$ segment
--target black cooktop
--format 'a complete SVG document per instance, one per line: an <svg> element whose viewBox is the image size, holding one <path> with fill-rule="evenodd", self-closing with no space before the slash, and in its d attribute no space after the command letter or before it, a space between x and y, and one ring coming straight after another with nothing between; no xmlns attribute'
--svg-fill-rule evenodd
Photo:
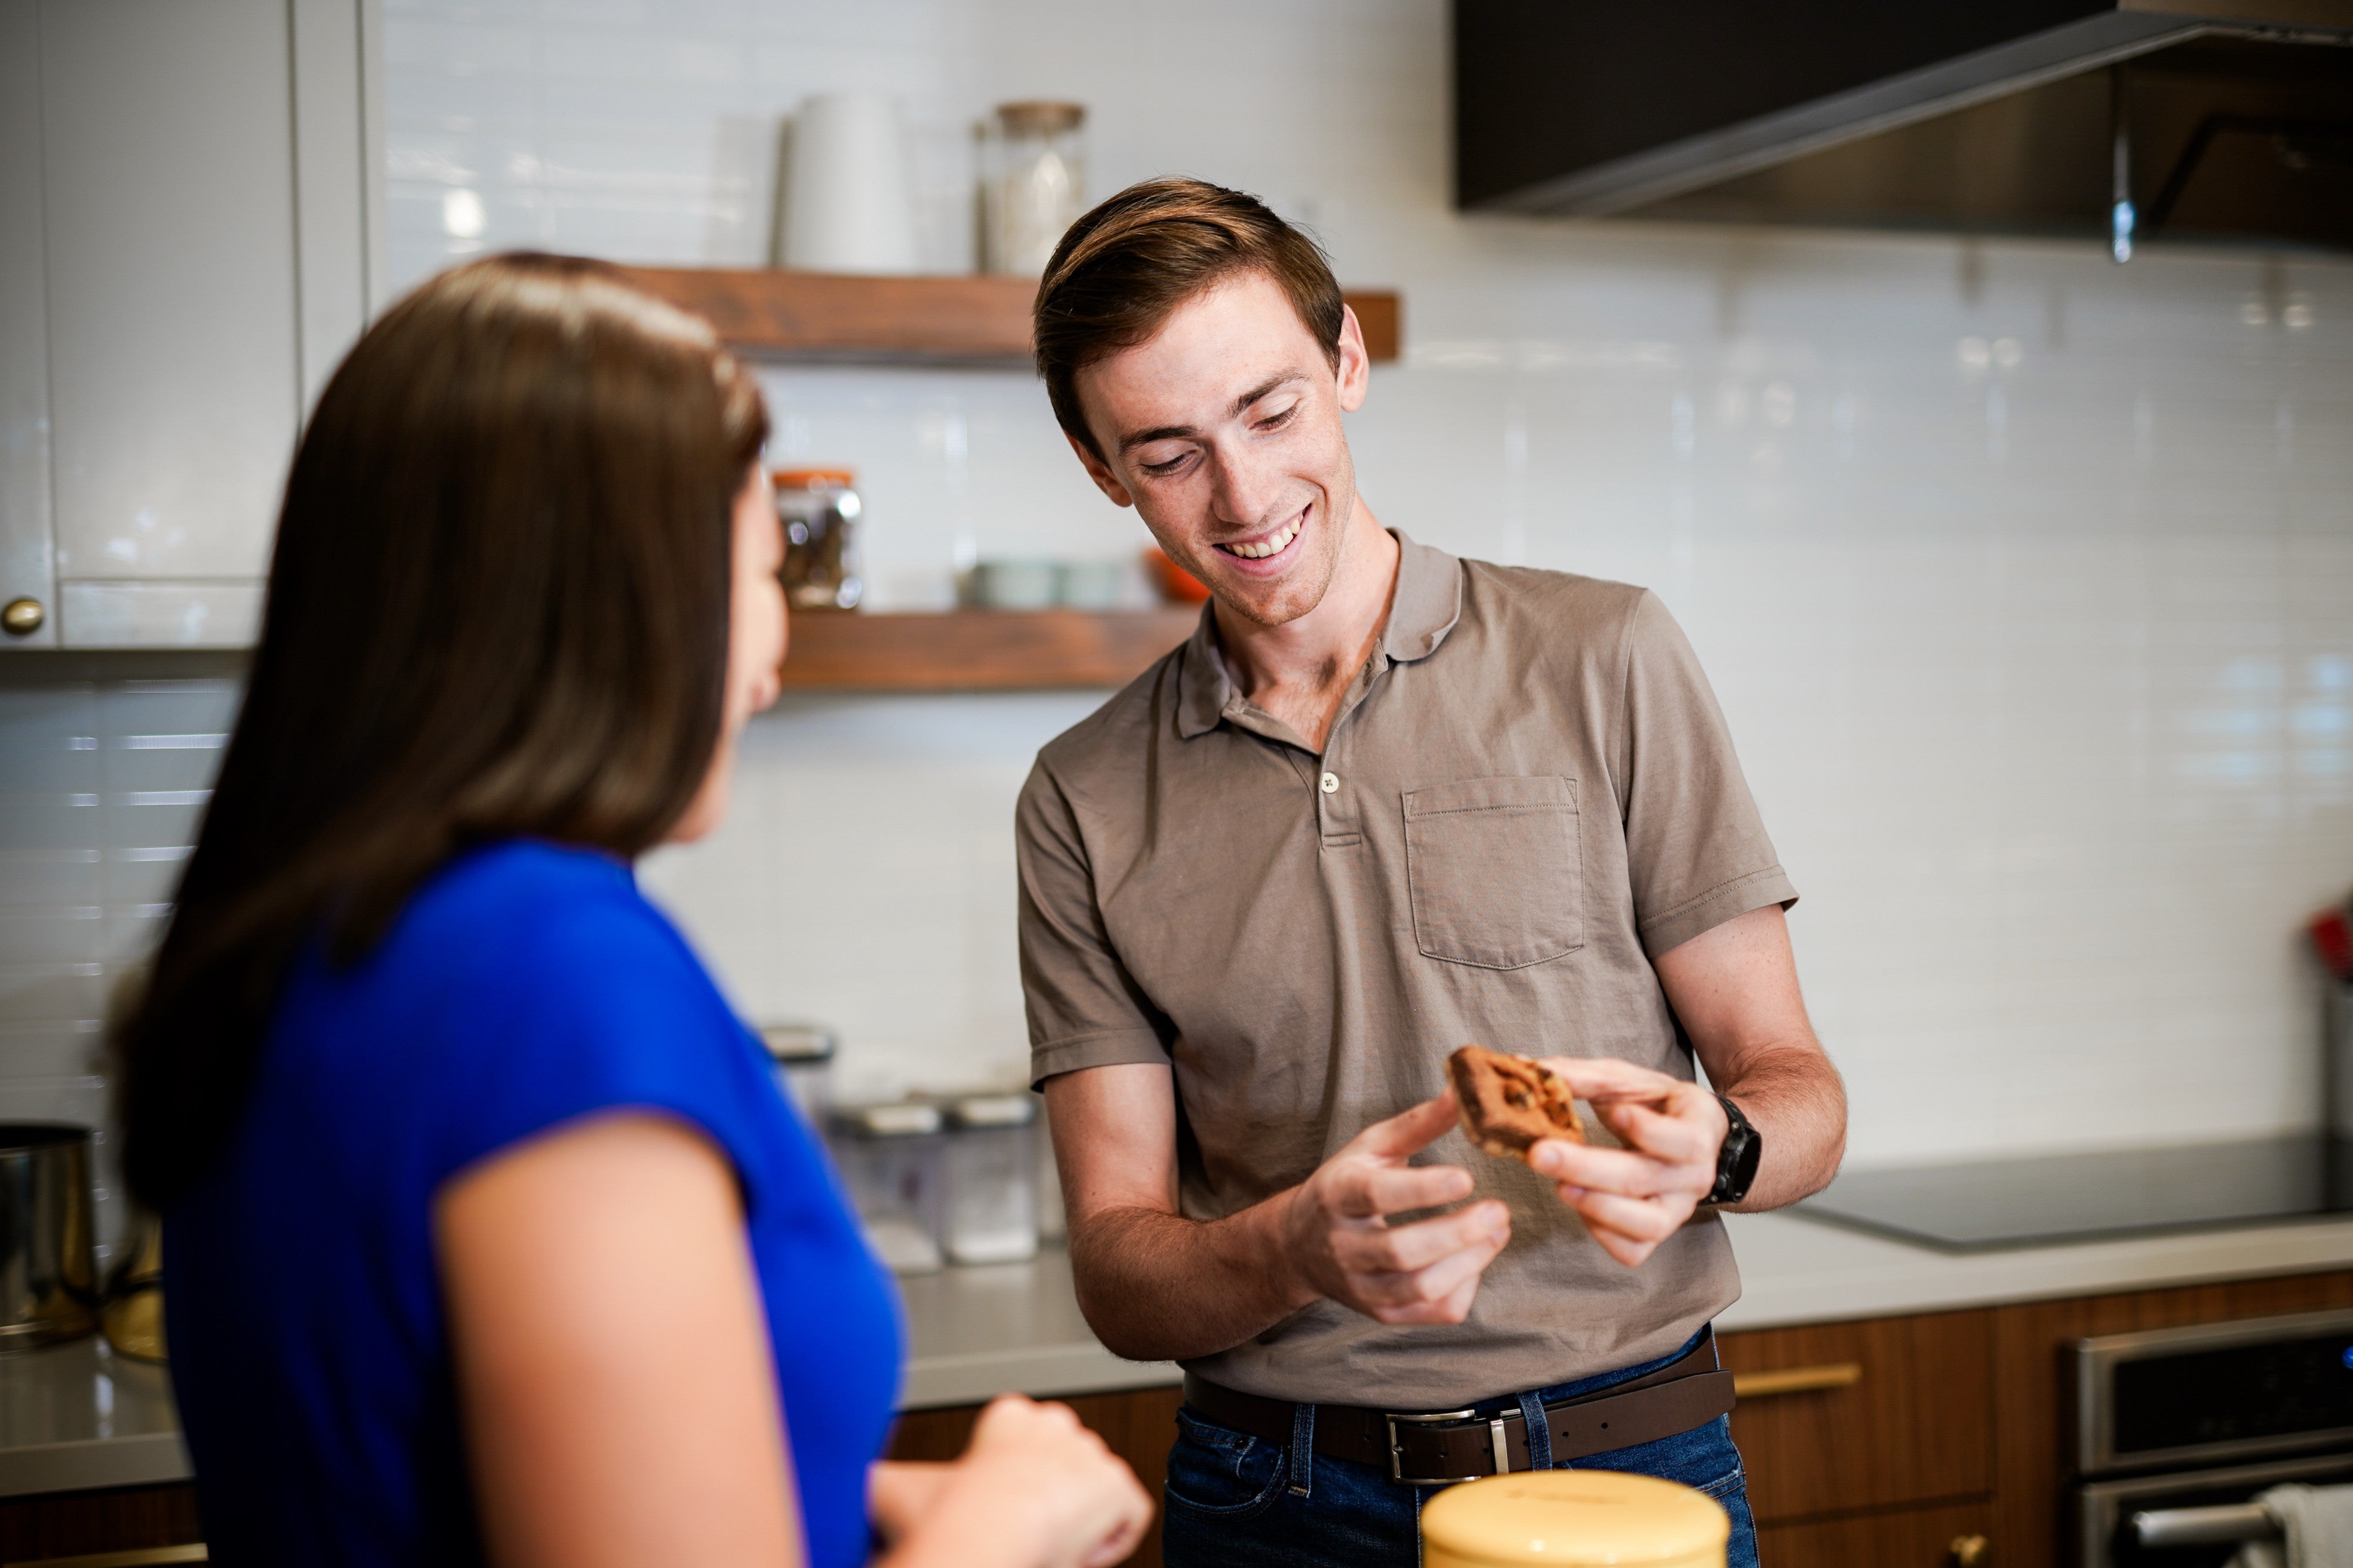
<svg viewBox="0 0 2353 1568"><path fill-rule="evenodd" d="M1799 1208L1810 1216L1949 1252L1964 1253L2158 1232L2217 1228L2353 1213L2353 1143L2319 1134L1847 1173Z"/></svg>

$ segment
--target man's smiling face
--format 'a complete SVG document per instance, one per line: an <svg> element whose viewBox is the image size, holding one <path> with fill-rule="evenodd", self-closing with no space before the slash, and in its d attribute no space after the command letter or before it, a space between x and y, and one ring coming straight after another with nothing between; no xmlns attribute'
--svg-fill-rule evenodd
<svg viewBox="0 0 2353 1568"><path fill-rule="evenodd" d="M1357 499L1341 416L1362 405L1367 363L1353 316L1347 319L1336 370L1273 279L1256 271L1240 275L1180 305L1155 337L1082 369L1074 379L1078 399L1102 456L1072 444L1100 489L1119 505L1134 505L1166 553L1201 580L1229 609L1262 626L1281 626L1314 610L1325 595L1345 550Z"/></svg>

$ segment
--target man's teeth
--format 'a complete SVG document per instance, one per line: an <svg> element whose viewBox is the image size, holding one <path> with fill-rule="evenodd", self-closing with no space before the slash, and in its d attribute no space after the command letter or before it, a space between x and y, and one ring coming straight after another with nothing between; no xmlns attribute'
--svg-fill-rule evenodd
<svg viewBox="0 0 2353 1568"><path fill-rule="evenodd" d="M1287 547L1298 531L1301 524L1295 521L1281 531L1258 543L1236 543L1224 546L1229 552L1244 558L1255 559L1271 557Z"/></svg>

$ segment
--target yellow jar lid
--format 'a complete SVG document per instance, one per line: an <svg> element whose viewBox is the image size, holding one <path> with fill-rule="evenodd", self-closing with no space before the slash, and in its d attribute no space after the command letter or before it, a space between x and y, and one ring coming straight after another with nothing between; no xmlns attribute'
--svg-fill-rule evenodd
<svg viewBox="0 0 2353 1568"><path fill-rule="evenodd" d="M1694 1568L1723 1564L1731 1522L1722 1507L1694 1489L1654 1478L1598 1470L1555 1470L1493 1477L1449 1488L1423 1507L1421 1523L1428 1565L1486 1568L1528 1563L1641 1564L1650 1568Z"/></svg>

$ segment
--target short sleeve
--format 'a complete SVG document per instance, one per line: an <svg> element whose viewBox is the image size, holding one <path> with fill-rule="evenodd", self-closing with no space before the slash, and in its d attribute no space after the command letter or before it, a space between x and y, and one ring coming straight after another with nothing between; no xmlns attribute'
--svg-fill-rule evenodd
<svg viewBox="0 0 2353 1568"><path fill-rule="evenodd" d="M1033 1086L1062 1073L1100 1066L1168 1062L1173 1026L1143 993L1118 957L1103 921L1093 875L1075 811L1041 759L1025 783L1017 808L1019 959L1031 1048Z"/></svg>
<svg viewBox="0 0 2353 1568"><path fill-rule="evenodd" d="M434 1161L442 1178L505 1147L573 1121L607 1111L635 1110L670 1114L702 1130L726 1155L753 1193L766 1160L745 1096L774 1092L760 1078L757 1058L742 1026L690 949L660 916L632 895L598 890L564 904L512 945L496 990L478 993L466 1018L448 1020L449 1080L465 1087L445 1109Z"/></svg>
<svg viewBox="0 0 2353 1568"><path fill-rule="evenodd" d="M1626 629L1620 805L1624 816L1630 879L1643 950L1652 958L1749 910L1795 903L1797 896L1776 856L1740 768L1725 720L1693 648L1662 604L1647 590L1638 597Z"/></svg>

